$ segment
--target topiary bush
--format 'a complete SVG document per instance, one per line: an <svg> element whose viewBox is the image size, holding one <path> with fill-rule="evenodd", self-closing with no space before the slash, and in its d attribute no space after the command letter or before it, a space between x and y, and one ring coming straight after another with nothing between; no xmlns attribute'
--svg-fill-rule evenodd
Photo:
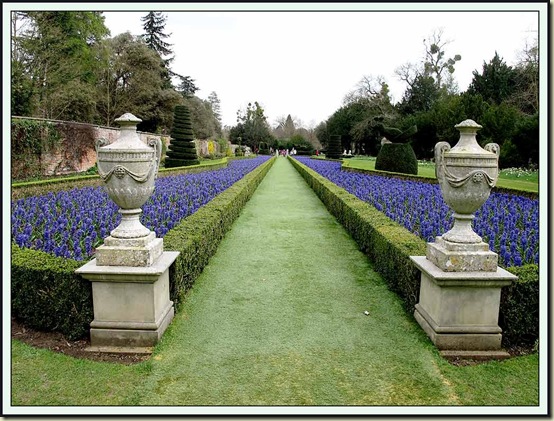
<svg viewBox="0 0 554 421"><path fill-rule="evenodd" d="M329 139L329 142L327 147L326 156L327 158L336 159L340 159L342 155L341 142L341 136L339 135L331 135Z"/></svg>
<svg viewBox="0 0 554 421"><path fill-rule="evenodd" d="M199 164L199 161L195 145L189 109L183 105L175 106L173 127L171 133L171 141L168 147L167 156L165 160L165 168L195 165Z"/></svg>
<svg viewBox="0 0 554 421"><path fill-rule="evenodd" d="M377 170L401 173L418 175L418 165L417 158L410 144L408 143L384 143L381 147L376 159L375 168Z"/></svg>

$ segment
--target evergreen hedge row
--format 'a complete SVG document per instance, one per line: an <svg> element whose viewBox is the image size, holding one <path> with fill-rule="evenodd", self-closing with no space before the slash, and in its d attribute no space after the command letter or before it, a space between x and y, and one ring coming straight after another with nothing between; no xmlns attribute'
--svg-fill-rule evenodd
<svg viewBox="0 0 554 421"><path fill-rule="evenodd" d="M45 331L59 331L69 339L78 339L88 334L90 323L93 319L92 289L91 282L74 273L86 262L56 257L40 251L20 248L12 243L11 272L11 293L12 315L28 326ZM247 175L183 221L166 234L164 238L164 250L182 252L170 269L170 297L175 303L179 303L216 250L219 243L257 187L275 160L271 159Z"/></svg>
<svg viewBox="0 0 554 421"><path fill-rule="evenodd" d="M391 290L399 295L407 312L412 316L416 305L419 300L420 273L410 260L410 256L426 256L426 242L389 218L369 204L359 199L296 160L289 158L294 166L322 201L333 216L338 220L357 243L360 249L372 262L376 271L379 272ZM519 277L517 281L502 289L499 318L499 325L503 331L503 346L524 346L533 345L538 338L539 320L539 273L537 265L528 265L520 267L511 267L507 269Z"/></svg>

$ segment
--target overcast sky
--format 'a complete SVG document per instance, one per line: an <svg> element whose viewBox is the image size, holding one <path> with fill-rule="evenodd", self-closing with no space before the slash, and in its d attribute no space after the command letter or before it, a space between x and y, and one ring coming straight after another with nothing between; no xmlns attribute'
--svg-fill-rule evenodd
<svg viewBox="0 0 554 421"><path fill-rule="evenodd" d="M383 76L390 85L393 101L399 101L406 87L393 72L402 64L421 61L425 53L423 40L439 28L443 28L443 40L451 41L446 48L447 58L459 53L463 59L456 64L455 76L461 92L468 87L474 70L481 71L483 62L490 62L496 50L509 65L515 63L521 50L538 35L538 13L533 11L453 11L451 5L440 10L434 4L435 10L393 11L310 11L288 12L246 11L210 12L165 10L166 28L175 56L172 69L179 74L191 76L200 89L196 94L205 100L213 90L220 97L223 125L236 125L236 110L245 108L248 102L258 101L264 108L271 125L278 118L289 114L301 120L306 126L315 125L326 119L341 106L344 97L364 75ZM113 37L128 30L135 35L143 34L141 18L148 12L144 9L138 12L121 11L105 13L105 22ZM399 5L389 4L388 8L399 8Z"/></svg>

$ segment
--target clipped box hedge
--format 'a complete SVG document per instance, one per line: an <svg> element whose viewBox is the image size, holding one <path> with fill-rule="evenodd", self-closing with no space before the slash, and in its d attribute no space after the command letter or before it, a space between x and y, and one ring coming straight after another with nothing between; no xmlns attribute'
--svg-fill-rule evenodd
<svg viewBox="0 0 554 421"><path fill-rule="evenodd" d="M76 269L83 265L83 262L57 257L41 251L21 248L12 243L11 266L11 293L12 315L28 326L40 330L61 332L69 339L79 339L88 333L89 325L93 318L92 293L91 283L75 273Z"/></svg>
<svg viewBox="0 0 554 421"><path fill-rule="evenodd" d="M408 231L403 227L369 204L359 199L296 160L290 159L295 167L319 197L333 216L341 223L357 243L361 251L368 256L373 263L375 270L379 272L387 283L390 289L400 296L407 311L412 313L419 298L420 278L419 271L410 261L409 256L416 255L426 255L426 243L421 239Z"/></svg>
<svg viewBox="0 0 554 421"><path fill-rule="evenodd" d="M12 315L29 327L45 331L57 331L62 333L69 339L78 339L87 335L93 316L92 289L91 282L74 273L86 262L57 257L41 251L21 248L12 243L11 266L11 293ZM170 269L170 298L179 303L216 250L219 243L257 187L275 160L270 159L237 182L168 232L164 238L164 250L182 252ZM206 170L214 168L203 166Z"/></svg>
<svg viewBox="0 0 554 421"><path fill-rule="evenodd" d="M357 243L360 249L373 263L375 270L379 272L391 290L399 295L407 312L413 316L415 305L419 300L420 273L408 257L426 255L426 242L392 220L369 204L359 199L296 160L290 159L294 166L322 201L330 212L344 227ZM520 267L511 267L506 269L520 278L509 286L502 288L499 316L499 325L503 331L503 346L532 346L538 338L539 320L539 273L537 265L527 265Z"/></svg>
<svg viewBox="0 0 554 421"><path fill-rule="evenodd" d="M519 278L510 285L502 288L499 319L499 325L503 331L503 343L509 346L515 345L517 346L532 347L539 338L539 267L535 264L529 264L519 267L510 267L506 269Z"/></svg>

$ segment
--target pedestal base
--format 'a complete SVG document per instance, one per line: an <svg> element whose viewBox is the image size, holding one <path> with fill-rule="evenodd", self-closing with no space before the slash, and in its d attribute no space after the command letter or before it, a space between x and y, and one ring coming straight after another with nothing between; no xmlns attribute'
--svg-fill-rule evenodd
<svg viewBox="0 0 554 421"><path fill-rule="evenodd" d="M129 239L122 239L109 236L104 240L104 244L96 249L96 257L97 265L102 266L122 266L145 267L153 265L155 261L159 259L163 252L163 240L156 237L155 233L151 232L150 234L144 237Z"/></svg>
<svg viewBox="0 0 554 421"><path fill-rule="evenodd" d="M491 272L497 271L498 255L490 250L488 244L483 242L472 244L461 244L448 241L439 236L434 243L427 243L427 259L444 271L453 272L478 272L480 271Z"/></svg>
<svg viewBox="0 0 554 421"><path fill-rule="evenodd" d="M91 324L91 350L103 352L133 352L148 352L159 340L173 318L174 314L173 302L169 300L169 267L178 256L179 252L164 252L160 258L150 267L128 267L104 266L98 265L95 259L81 267L76 272L92 282L94 318Z"/></svg>
<svg viewBox="0 0 554 421"><path fill-rule="evenodd" d="M506 355L501 349L502 336L498 321L501 287L507 285L517 277L501 268L493 272L449 272L441 270L424 256L412 256L411 259L421 272L420 298L415 311L414 316L418 322L438 349L442 351L449 351L450 355L468 355L472 353L483 355L488 354L490 359L493 355Z"/></svg>

